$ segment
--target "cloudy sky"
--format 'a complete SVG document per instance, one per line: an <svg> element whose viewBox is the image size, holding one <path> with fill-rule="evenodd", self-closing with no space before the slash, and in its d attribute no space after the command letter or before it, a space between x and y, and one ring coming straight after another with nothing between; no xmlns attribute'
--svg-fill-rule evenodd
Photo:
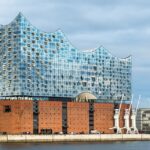
<svg viewBox="0 0 150 150"><path fill-rule="evenodd" d="M44 31L48 32L52 32L60 28L67 36L71 42L76 47L80 49L88 49L95 48L102 45L107 49L114 55L122 58L132 54L133 64L133 71L132 75L133 85L133 91L135 99L136 99L140 93L142 96L141 107L150 107L150 43L150 0L10 0L8 1L4 0L0 0L0 24L7 24L14 19L18 12L22 12L31 23L35 26Z"/></svg>

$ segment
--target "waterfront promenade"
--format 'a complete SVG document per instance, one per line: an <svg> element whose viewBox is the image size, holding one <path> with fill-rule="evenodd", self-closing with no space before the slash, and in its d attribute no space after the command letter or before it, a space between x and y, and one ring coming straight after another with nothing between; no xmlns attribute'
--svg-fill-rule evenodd
<svg viewBox="0 0 150 150"><path fill-rule="evenodd" d="M91 142L98 141L143 141L150 140L150 134L95 134L85 135L79 134L81 135L0 135L0 142L77 142L82 141L80 142L91 141Z"/></svg>

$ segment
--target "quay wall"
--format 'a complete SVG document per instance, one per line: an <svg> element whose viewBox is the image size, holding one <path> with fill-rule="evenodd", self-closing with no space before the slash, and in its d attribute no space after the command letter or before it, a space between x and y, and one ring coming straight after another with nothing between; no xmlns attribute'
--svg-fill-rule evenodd
<svg viewBox="0 0 150 150"><path fill-rule="evenodd" d="M150 134L98 134L90 135L86 134L76 135L71 135L65 134L67 135L0 135L0 140L1 144L3 142L77 142L82 141L80 142L91 141L91 142L98 141L139 141L150 140Z"/></svg>

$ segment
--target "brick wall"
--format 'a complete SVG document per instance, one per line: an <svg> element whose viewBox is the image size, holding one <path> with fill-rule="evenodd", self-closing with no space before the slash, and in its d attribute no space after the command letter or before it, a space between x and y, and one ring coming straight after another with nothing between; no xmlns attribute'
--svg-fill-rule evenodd
<svg viewBox="0 0 150 150"><path fill-rule="evenodd" d="M123 128L124 126L125 120L124 122L125 109L128 109L130 105L128 104L123 104L121 105L120 116L119 120L120 128ZM122 129L122 133L126 133L126 129Z"/></svg>
<svg viewBox="0 0 150 150"><path fill-rule="evenodd" d="M9 134L21 134L24 132L28 132L33 133L33 101L27 100L0 100L0 133L5 132ZM37 121L38 129L39 134L44 128L44 130L51 129L53 133L60 132L62 131L62 102L60 101L38 101L38 117ZM67 102L67 120L66 118L67 124L67 132L70 133L72 132L77 133L89 133L89 103L84 102ZM119 107L119 105L115 106L113 105L115 104L107 103L94 103L93 107L94 109L93 114L94 112L94 129L107 134L114 133L114 129L109 129L114 126L114 107ZM125 109L129 108L129 104L122 104L121 110L120 113L120 119L119 123L121 128L124 127L124 117ZM122 129L123 133L127 133L125 129Z"/></svg>
<svg viewBox="0 0 150 150"><path fill-rule="evenodd" d="M94 130L97 130L101 132L107 133L111 134L109 133L114 133L114 131L115 130L109 129L113 127L114 118L113 120L114 114L114 105L110 103L94 103Z"/></svg>
<svg viewBox="0 0 150 150"><path fill-rule="evenodd" d="M0 100L0 132L5 132L11 134L19 134L24 132L28 132L33 133L33 106L32 101L26 100ZM8 106L10 109L10 111L6 112L5 113L5 108L6 110Z"/></svg>
<svg viewBox="0 0 150 150"><path fill-rule="evenodd" d="M57 132L61 132L62 130L62 102L56 101L39 101L38 106L39 112L38 121L39 121L38 123L39 133L41 133L41 130L44 129L52 129L53 134L54 133Z"/></svg>
<svg viewBox="0 0 150 150"><path fill-rule="evenodd" d="M68 102L67 105L67 113L68 129L68 133L74 132L75 133L89 133L89 103L75 102Z"/></svg>

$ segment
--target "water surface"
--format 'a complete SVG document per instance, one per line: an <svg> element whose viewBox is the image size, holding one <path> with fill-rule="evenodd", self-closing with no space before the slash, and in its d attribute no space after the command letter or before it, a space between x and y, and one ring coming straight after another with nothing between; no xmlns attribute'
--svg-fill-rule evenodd
<svg viewBox="0 0 150 150"><path fill-rule="evenodd" d="M87 143L89 142L83 143L48 143L6 143L0 144L0 150L150 150L150 142L148 141L140 141L136 142L101 142Z"/></svg>

